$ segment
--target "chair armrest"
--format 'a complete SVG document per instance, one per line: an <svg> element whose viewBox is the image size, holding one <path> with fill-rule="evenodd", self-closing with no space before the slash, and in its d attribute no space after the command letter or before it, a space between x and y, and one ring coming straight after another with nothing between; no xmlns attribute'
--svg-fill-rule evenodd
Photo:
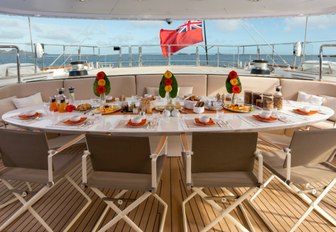
<svg viewBox="0 0 336 232"><path fill-rule="evenodd" d="M48 153L48 180L49 184L53 185L54 184L53 173L53 157L58 153L62 152L62 151L76 143L82 139L85 138L85 135L84 134L77 136L77 137L65 144L59 148L55 150L49 150Z"/></svg>
<svg viewBox="0 0 336 232"><path fill-rule="evenodd" d="M73 139L57 149L56 151L57 153L62 151L73 145L78 142L84 138L85 138L85 134L82 134L78 136Z"/></svg>
<svg viewBox="0 0 336 232"><path fill-rule="evenodd" d="M263 183L263 157L260 150L256 150L255 152L255 156L258 161L258 183L261 184Z"/></svg>
<svg viewBox="0 0 336 232"><path fill-rule="evenodd" d="M57 151L53 150L49 150L48 153L48 181L49 185L53 185L54 184L53 173L53 162L52 158L57 154Z"/></svg>
<svg viewBox="0 0 336 232"><path fill-rule="evenodd" d="M189 145L187 139L186 133L182 133L180 136L181 140L182 148L183 151L188 151L190 150Z"/></svg>
<svg viewBox="0 0 336 232"><path fill-rule="evenodd" d="M86 149L83 153L82 160L82 184L86 186L87 182L87 158L90 154L91 153L87 150Z"/></svg>
<svg viewBox="0 0 336 232"><path fill-rule="evenodd" d="M150 155L151 161L151 171L152 183L151 185L153 190L155 190L157 187L157 157L161 155L162 151L165 146L167 142L167 136L163 135L165 136L161 136L160 140L156 148L154 153Z"/></svg>
<svg viewBox="0 0 336 232"><path fill-rule="evenodd" d="M284 148L284 152L286 153L286 183L288 183L290 181L291 177L291 149L289 148Z"/></svg>
<svg viewBox="0 0 336 232"><path fill-rule="evenodd" d="M185 162L186 184L189 186L191 186L191 155L193 155L193 153L190 149L190 147L188 143L186 134L184 133L183 133L179 136L181 137L182 151L182 156L185 156L186 164Z"/></svg>
<svg viewBox="0 0 336 232"><path fill-rule="evenodd" d="M151 159L156 158L160 155L167 142L167 136L165 135L163 136L161 136L160 140L153 154L152 153L150 157Z"/></svg>

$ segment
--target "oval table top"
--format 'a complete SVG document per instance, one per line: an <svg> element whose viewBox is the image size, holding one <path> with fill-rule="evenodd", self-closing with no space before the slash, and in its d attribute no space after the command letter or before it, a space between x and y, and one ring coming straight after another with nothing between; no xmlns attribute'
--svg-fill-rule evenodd
<svg viewBox="0 0 336 232"><path fill-rule="evenodd" d="M283 109L280 111L273 112L274 120L264 120L255 115L260 115L261 110L256 109L247 113L237 113L224 110L211 112L206 110L206 114L212 119L213 124L209 125L202 125L197 119L205 114L190 113L188 114L182 113L177 117L165 117L158 112L149 115L145 115L146 122L141 125L136 125L128 122L137 115L131 114L125 114L118 112L106 115L87 113L76 112L66 113L50 112L46 106L40 105L19 109L5 113L1 118L7 123L31 130L40 130L48 132L73 133L94 133L131 134L135 133L144 134L175 134L197 132L221 132L264 131L298 127L308 125L325 120L334 114L333 110L327 107L308 105L317 112L310 114L300 114L295 109L301 109L306 103L291 101L285 101Z"/></svg>

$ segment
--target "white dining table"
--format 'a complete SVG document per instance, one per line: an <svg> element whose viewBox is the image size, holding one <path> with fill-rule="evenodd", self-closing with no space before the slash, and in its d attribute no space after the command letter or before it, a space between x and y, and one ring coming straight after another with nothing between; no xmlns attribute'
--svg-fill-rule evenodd
<svg viewBox="0 0 336 232"><path fill-rule="evenodd" d="M273 112L278 119L271 122L265 122L257 120L253 115L257 115L262 111L256 108L252 111L247 113L224 112L208 114L207 115L212 118L215 124L210 126L203 126L197 125L193 120L204 114L181 114L177 117L166 117L158 113L145 115L146 119L148 123L144 126L140 127L134 126L128 126L127 122L137 115L123 114L110 114L106 115L96 114L89 112L84 113L76 111L64 113L50 112L45 105L40 105L14 110L6 113L1 117L6 123L30 130L37 130L49 132L70 133L101 133L124 134L146 134L150 135L165 134L174 134L198 132L234 132L253 131L257 132L299 127L310 125L327 119L334 114L333 110L327 107L310 105L306 103L291 101L285 101L283 109L279 111ZM62 122L76 115L87 118L85 122L80 124L68 125ZM294 110L302 107L307 104L311 109L317 110L317 113L309 115L303 115L295 113ZM39 112L42 116L31 119L22 119L18 116L28 111Z"/></svg>

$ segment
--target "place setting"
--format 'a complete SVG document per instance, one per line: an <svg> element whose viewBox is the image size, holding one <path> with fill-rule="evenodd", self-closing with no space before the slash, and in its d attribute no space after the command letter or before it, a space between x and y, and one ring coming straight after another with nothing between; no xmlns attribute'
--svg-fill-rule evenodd
<svg viewBox="0 0 336 232"><path fill-rule="evenodd" d="M160 118L155 116L138 115L134 115L136 116L128 117L130 116L125 117L119 121L116 125L114 129L143 129L154 130L158 128L159 127L160 119Z"/></svg>
<svg viewBox="0 0 336 232"><path fill-rule="evenodd" d="M14 116L12 116L12 119L17 120L21 122L28 123L35 122L33 121L39 120L45 115L40 112L35 110L30 110L18 114Z"/></svg>
<svg viewBox="0 0 336 232"><path fill-rule="evenodd" d="M200 115L202 116L191 118L182 118L182 120L185 126L189 129L200 129L205 128L203 129L215 128L219 129L228 127L228 125L225 121L218 118L214 118L208 115Z"/></svg>

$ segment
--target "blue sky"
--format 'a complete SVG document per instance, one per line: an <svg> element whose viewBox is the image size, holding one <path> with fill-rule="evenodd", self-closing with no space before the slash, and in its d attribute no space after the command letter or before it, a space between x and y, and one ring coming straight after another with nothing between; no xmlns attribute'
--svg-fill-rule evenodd
<svg viewBox="0 0 336 232"><path fill-rule="evenodd" d="M185 21L174 21L169 25L163 21L134 21L112 20L85 20L31 17L32 31L33 42L52 44L69 44L92 45L108 46L115 45L159 45L159 33L160 29L175 29ZM206 20L207 40L209 45L220 44L229 45L292 42L304 40L305 17L294 17L290 18L268 18L252 19L230 20ZM1 43L30 43L29 30L27 17L16 16L0 15L0 25ZM309 16L307 39L308 41L329 40L336 40L336 15ZM279 53L286 49L279 47L278 50ZM307 48L316 50L317 46L311 48Z"/></svg>

